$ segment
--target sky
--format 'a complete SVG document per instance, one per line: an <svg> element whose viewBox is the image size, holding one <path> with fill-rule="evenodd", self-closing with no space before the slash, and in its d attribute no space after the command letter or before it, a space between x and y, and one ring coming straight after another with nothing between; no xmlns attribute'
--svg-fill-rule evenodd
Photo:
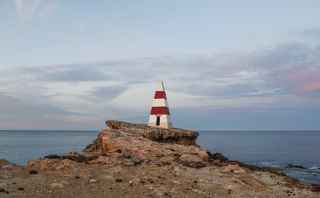
<svg viewBox="0 0 320 198"><path fill-rule="evenodd" d="M159 1L141 0L129 1L93 0L0 0L0 129L101 129L107 119L117 119L135 122L147 122L154 90L159 80L165 81L172 119L174 126L202 130L320 130L320 17L320 0L276 0L262 1L248 0L238 1L198 0L163 0Z"/></svg>

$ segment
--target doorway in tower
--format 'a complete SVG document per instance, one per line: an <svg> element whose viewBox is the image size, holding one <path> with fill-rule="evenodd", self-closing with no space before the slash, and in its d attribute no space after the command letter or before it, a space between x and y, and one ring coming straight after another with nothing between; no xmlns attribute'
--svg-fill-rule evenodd
<svg viewBox="0 0 320 198"><path fill-rule="evenodd" d="M156 121L156 126L160 126L160 116L157 116Z"/></svg>

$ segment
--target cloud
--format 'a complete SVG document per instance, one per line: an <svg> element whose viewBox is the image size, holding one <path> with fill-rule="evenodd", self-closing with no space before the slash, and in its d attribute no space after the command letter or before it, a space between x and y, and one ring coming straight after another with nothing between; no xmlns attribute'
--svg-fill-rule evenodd
<svg viewBox="0 0 320 198"><path fill-rule="evenodd" d="M107 76L109 75L103 73L103 71L99 71L98 69L91 70L90 67L84 67L78 66L80 67L71 68L73 67L65 68L60 68L56 70L50 71L42 71L42 75L40 76L40 80L55 81L62 82L67 82L94 81L98 81L105 80L111 77Z"/></svg>
<svg viewBox="0 0 320 198"><path fill-rule="evenodd" d="M53 11L56 6L56 0L14 0L15 7L17 15L21 22L26 22L30 21L35 17L41 17L46 16Z"/></svg>
<svg viewBox="0 0 320 198"><path fill-rule="evenodd" d="M26 129L41 128L41 127L46 128L59 128L59 125L56 123L63 123L65 118L74 114L72 112L68 112L64 110L59 107L49 104L43 105L45 104L30 103L18 98L13 97L2 94L0 94L0 110L1 108L0 118L1 122L0 127L3 128L22 128Z"/></svg>
<svg viewBox="0 0 320 198"><path fill-rule="evenodd" d="M120 96L121 93L128 92L136 87L141 87L142 93L143 89L152 91L149 85L153 82L161 79L166 80L172 93L182 93L186 95L213 98L219 98L256 97L267 96L280 97L284 95L294 95L301 94L306 84L317 82L320 70L319 66L320 62L319 53L319 48L313 47L300 43L289 43L280 45L270 49L256 52L251 54L243 55L234 54L228 55L195 56L191 57L167 57L145 58L132 60L83 64L62 65L37 68L28 68L20 69L21 75L26 76L34 81L42 82L48 89L53 90L57 87L59 87L55 94L61 93L65 95L69 93L81 93L79 87L85 92L83 94L88 96L93 95L98 97L107 96ZM78 84L82 86L74 86Z"/></svg>
<svg viewBox="0 0 320 198"><path fill-rule="evenodd" d="M314 82L309 82L305 84L304 85L304 91L309 92L320 92L320 81L312 81Z"/></svg>
<svg viewBox="0 0 320 198"><path fill-rule="evenodd" d="M98 87L94 90L93 95L97 96L97 97L105 99L108 98L109 100L114 98L118 96L123 92L126 91L127 88L123 86L100 86L102 87Z"/></svg>
<svg viewBox="0 0 320 198"><path fill-rule="evenodd" d="M17 14L22 21L27 21L31 19L33 19L32 18L39 7L41 0L14 0L16 8L16 10Z"/></svg>
<svg viewBox="0 0 320 198"><path fill-rule="evenodd" d="M319 28L314 28L308 29L303 31L302 35L305 37L307 37L313 39L319 39L320 35L320 28L318 27Z"/></svg>
<svg viewBox="0 0 320 198"><path fill-rule="evenodd" d="M320 83L320 45L312 45L302 42L292 42L278 45L271 48L259 50L245 54L230 53L226 54L199 55L172 57L153 57L91 63L23 67L9 69L5 71L7 75L0 79L0 92L12 99L2 100L4 107L15 99L21 100L16 104L17 108L22 101L32 107L36 106L37 112L30 111L30 119L41 120L37 115L47 114L51 116L53 120L59 119L63 125L96 126L107 118L122 119L141 122L146 121L149 110L155 84L159 80L165 80L168 90L169 104L171 104L173 115L176 109L179 116L185 117L189 113L196 115L208 111L212 112L219 111L230 112L239 110L244 111L264 111L268 108L268 113L287 115L284 111L311 109L320 105L319 97ZM21 112L21 109L6 109L6 111ZM59 108L62 112L53 112ZM179 109L185 109L181 115Z"/></svg>

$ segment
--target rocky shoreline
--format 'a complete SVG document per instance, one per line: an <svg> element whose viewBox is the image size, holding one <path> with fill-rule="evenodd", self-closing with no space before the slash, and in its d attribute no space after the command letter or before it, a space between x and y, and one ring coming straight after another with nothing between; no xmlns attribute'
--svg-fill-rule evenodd
<svg viewBox="0 0 320 198"><path fill-rule="evenodd" d="M63 155L49 155L37 160L30 160L26 166L15 165L0 159L0 197L22 197L26 198L37 197L77 197L81 198L90 197L96 198L105 197L217 197L243 197L247 198L254 197L292 197L303 198L308 197L313 198L320 197L320 186L303 184L296 180L283 174L280 169L268 168L261 168L236 161L229 160L220 153L211 153L195 144L199 134L195 131L180 129L162 129L150 127L142 124L135 124L113 120L107 122L107 128L103 129L93 143L89 145L80 153L73 152Z"/></svg>

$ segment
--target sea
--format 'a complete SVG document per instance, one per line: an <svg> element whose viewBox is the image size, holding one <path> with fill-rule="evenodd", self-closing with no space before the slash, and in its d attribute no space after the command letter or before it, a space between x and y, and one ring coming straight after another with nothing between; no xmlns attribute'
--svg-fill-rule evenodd
<svg viewBox="0 0 320 198"><path fill-rule="evenodd" d="M206 148L210 151L223 153L227 157L232 160L238 160L246 163L264 167L274 167L283 169L284 173L306 183L316 184L320 184L320 131L199 131L198 144ZM49 154L60 154L72 151L80 151L97 137L98 131L57 131L53 130L49 131L43 130L2 130L0 133L0 159L5 159L20 165L25 165L28 160L39 158ZM302 165L305 168L295 168Z"/></svg>

